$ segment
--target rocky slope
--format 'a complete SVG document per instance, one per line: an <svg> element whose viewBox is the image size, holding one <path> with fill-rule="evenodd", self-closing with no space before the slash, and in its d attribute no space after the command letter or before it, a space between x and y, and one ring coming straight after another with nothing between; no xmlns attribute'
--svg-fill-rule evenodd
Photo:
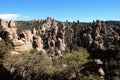
<svg viewBox="0 0 120 80"><path fill-rule="evenodd" d="M65 52L70 52L73 50L79 48L77 47L82 47L86 48L89 52L91 56L91 57L96 63L96 65L100 66L98 67L98 71L102 79L111 80L120 80L120 35L120 22L116 22L106 21L106 22L98 20L94 21L91 23L82 23L78 21L76 22L67 22L69 21L63 22L52 19L50 18L52 17L48 17L46 20L42 20L24 21L15 21L17 22L11 21L7 22L2 19L0 19L0 40L9 41L12 46L11 50L10 51L11 54L20 54L20 52L24 51L28 51L32 49L37 49L35 50L41 51L45 53L49 53L49 57L53 58L54 57L59 57L57 58L64 56Z"/></svg>

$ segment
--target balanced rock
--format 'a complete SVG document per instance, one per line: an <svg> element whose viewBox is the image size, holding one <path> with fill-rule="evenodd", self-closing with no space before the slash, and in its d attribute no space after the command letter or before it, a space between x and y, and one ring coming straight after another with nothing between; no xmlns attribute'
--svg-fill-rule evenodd
<svg viewBox="0 0 120 80"><path fill-rule="evenodd" d="M17 27L16 26L15 22L12 20L8 23L8 27L13 28Z"/></svg>
<svg viewBox="0 0 120 80"><path fill-rule="evenodd" d="M33 39L33 48L37 49L38 50L42 50L43 48L43 42L40 36L34 36Z"/></svg>

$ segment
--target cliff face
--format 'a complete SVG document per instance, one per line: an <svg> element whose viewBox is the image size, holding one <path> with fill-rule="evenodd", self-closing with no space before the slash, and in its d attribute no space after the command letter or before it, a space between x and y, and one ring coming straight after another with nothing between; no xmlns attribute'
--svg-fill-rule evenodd
<svg viewBox="0 0 120 80"><path fill-rule="evenodd" d="M42 52L46 53L46 52L50 54L49 56L52 57L59 57L64 56L65 51L66 52L70 52L73 50L79 48L77 47L82 47L86 48L89 52L91 56L91 58L98 64L96 65L100 65L98 70L102 79L113 80L119 80L120 78L120 33L120 24L118 21L117 23L113 22L106 22L97 20L92 23L80 23L79 21L77 22L63 22L57 21L49 17L45 20L37 20L29 21L23 22L25 21L21 21L13 22L15 21L5 22L4 20L0 19L0 34L1 40L8 41L6 40L10 40L11 42L12 48L10 52L12 54L20 54L20 52L24 51L28 51L32 49L35 49Z"/></svg>

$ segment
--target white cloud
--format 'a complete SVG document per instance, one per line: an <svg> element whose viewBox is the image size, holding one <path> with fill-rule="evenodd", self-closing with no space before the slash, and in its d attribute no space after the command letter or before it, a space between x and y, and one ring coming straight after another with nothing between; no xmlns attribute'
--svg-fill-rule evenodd
<svg viewBox="0 0 120 80"><path fill-rule="evenodd" d="M29 18L29 16L25 16L20 14L0 14L0 18L7 20L17 20L22 19Z"/></svg>

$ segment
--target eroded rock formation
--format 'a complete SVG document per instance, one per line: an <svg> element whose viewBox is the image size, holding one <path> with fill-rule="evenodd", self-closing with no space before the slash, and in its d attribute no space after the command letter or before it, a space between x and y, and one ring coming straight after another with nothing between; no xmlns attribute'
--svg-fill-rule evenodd
<svg viewBox="0 0 120 80"><path fill-rule="evenodd" d="M77 49L77 47L83 47L87 49L90 52L91 56L96 63L95 65L99 66L97 70L100 75L102 79L102 80L106 79L111 80L115 77L118 77L115 79L119 79L120 73L116 71L116 72L113 71L118 69L119 68L115 69L114 67L112 71L111 66L118 66L120 57L119 56L120 54L114 51L116 50L117 52L116 45L119 46L120 46L120 26L118 27L109 25L103 21L97 20L92 23L82 23L78 21L79 22L62 22L55 20L50 17L49 16L46 20L36 21L37 20L31 21L30 21L24 26L27 26L29 29L24 28L20 30L21 26L19 26L17 22L11 21L7 22L2 19L0 19L0 40L6 40L4 41L10 40L13 47L13 48L10 53L13 54L18 54L23 51L28 51L32 49L35 49L39 51L43 51L44 53L48 53L49 56L53 58L59 59L60 58L64 55L65 51L71 51L75 49ZM114 74L110 73L113 72ZM24 25L24 24L22 25L23 27ZM110 69L109 70L109 71L106 70Z"/></svg>

